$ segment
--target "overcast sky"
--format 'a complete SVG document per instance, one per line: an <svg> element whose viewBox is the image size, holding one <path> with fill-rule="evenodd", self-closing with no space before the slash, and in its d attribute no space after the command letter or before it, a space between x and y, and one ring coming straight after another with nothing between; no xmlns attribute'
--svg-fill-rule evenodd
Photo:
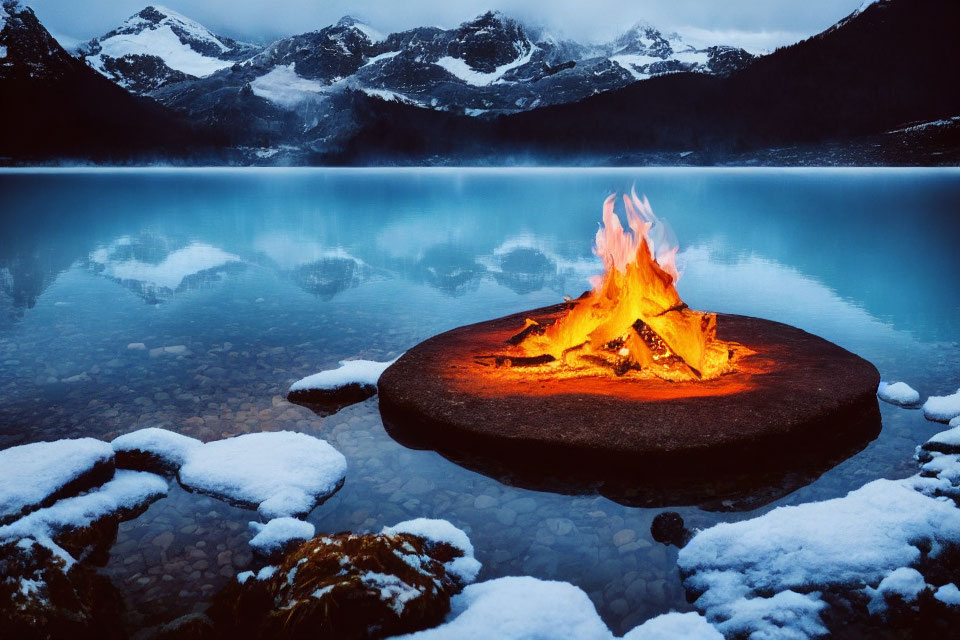
<svg viewBox="0 0 960 640"><path fill-rule="evenodd" d="M161 3L224 35L264 43L289 35L318 29L337 21L342 15L355 15L385 33L423 25L454 26L492 8L532 23L541 24L557 35L588 41L608 40L639 20L645 20L663 30L695 31L700 37L722 42L768 48L791 43L825 29L857 8L863 0L429 0L165 0ZM21 0L32 7L50 31L63 40L83 41L104 33L149 4L149 0Z"/></svg>

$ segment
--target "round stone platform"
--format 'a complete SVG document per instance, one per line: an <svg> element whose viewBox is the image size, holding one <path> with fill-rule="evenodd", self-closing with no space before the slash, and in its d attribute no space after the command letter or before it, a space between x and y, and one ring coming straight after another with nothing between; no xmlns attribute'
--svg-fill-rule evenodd
<svg viewBox="0 0 960 640"><path fill-rule="evenodd" d="M626 377L556 378L533 369L494 367L488 356L506 351L507 340L521 329L526 317L546 325L567 312L567 305L558 305L459 328L433 337L414 347L384 372L379 381L380 409L390 435L409 447L433 449L463 465L516 485L567 492L600 491L626 502L667 504L694 503L753 494L757 482L769 487L786 480L807 482L865 445L879 433L880 421L876 395L880 375L871 363L826 340L785 324L744 316L718 314L718 338L743 344L755 352L739 361L739 371L708 382L678 382ZM787 488L779 485L772 493L782 494Z"/></svg>

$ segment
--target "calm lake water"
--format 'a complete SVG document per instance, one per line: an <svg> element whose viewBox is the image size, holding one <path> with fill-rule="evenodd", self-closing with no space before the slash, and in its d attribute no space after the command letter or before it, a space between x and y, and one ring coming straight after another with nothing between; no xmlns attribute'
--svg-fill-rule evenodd
<svg viewBox="0 0 960 640"><path fill-rule="evenodd" d="M659 612L688 609L676 567L676 549L653 542L648 527L660 509L633 508L592 495L570 496L515 488L458 466L433 452L406 449L385 434L374 398L325 419L284 400L289 383L348 358L391 359L425 338L454 327L560 301L563 295L579 295L600 266L590 252L604 197L635 186L671 224L681 244L679 293L692 307L772 318L816 333L872 361L886 380L906 380L924 396L954 392L960 379L960 170L437 170L244 170L0 172L0 446L84 435L108 439L142 426L162 426L207 440L260 430L299 430L325 438L348 457L345 487L309 516L319 531L370 531L418 516L446 518L469 533L484 566L480 580L517 574L569 581L585 589L612 630L621 633ZM130 629L141 629L205 607L205 599L252 562L247 524L256 514L175 488L139 518L123 524L104 571L127 594ZM754 516L776 506L838 496L875 478L914 474L913 448L943 428L916 412L883 404L883 432L871 445L804 487L750 512L715 512L684 505L676 508L693 527ZM183 345L169 354L149 350Z"/></svg>

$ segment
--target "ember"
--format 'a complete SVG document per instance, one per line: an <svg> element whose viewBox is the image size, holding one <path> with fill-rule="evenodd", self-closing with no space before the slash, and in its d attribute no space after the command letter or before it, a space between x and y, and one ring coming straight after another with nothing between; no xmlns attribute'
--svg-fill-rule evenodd
<svg viewBox="0 0 960 640"><path fill-rule="evenodd" d="M653 376L672 381L710 380L735 370L738 359L753 352L740 344L719 340L716 335L717 315L691 310L680 298L675 287L679 274L675 261L678 248L667 226L655 216L646 198L641 201L633 191L630 196L623 196L629 230L624 229L615 210L615 196L611 195L604 203L602 224L597 233L594 251L604 262L604 274L593 281L594 289L570 304L570 311L548 327L528 318L522 329L507 341L514 350L493 356L497 365L530 366L540 365L563 377L606 375L649 377Z"/></svg>

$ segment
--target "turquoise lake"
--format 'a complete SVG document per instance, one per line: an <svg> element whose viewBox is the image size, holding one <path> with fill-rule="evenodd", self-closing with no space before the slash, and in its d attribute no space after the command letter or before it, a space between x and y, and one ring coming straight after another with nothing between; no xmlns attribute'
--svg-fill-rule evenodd
<svg viewBox="0 0 960 640"><path fill-rule="evenodd" d="M590 250L606 195L635 188L672 227L679 242L680 294L692 308L764 317L797 326L869 359L887 381L906 381L924 396L954 393L960 382L960 169L384 169L186 169L100 170L0 171L0 449L28 442L87 436L109 439L143 426L163 426L207 441L253 431L297 430L326 439L348 458L345 486L309 516L319 532L372 531L417 516L445 518L469 533L483 567L480 580L515 574L573 582L587 592L610 628L619 633L668 610L689 610L676 566L676 549L652 541L649 524L662 509L633 508L596 495L568 495L524 490L463 468L430 451L407 449L384 432L375 397L324 419L284 399L291 382L351 358L389 360L438 332L579 296L602 267ZM256 514L175 487L141 516L122 525L102 572L126 592L129 629L149 627L197 610L236 573L256 566L247 544ZM882 403L883 431L870 445L803 487L747 512L671 505L693 528L755 516L774 507L840 496L875 478L906 477L916 472L913 448L944 428L913 411Z"/></svg>

